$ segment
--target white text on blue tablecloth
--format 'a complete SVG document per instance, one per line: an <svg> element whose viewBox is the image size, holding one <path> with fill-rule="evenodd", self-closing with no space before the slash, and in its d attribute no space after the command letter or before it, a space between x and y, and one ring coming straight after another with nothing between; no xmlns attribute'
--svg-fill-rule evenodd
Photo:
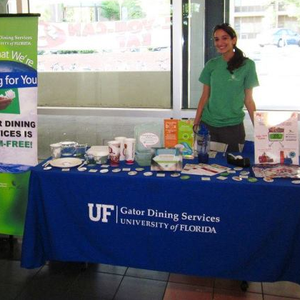
<svg viewBox="0 0 300 300"><path fill-rule="evenodd" d="M121 226L127 226L142 227L155 228L164 230L168 230L172 232L183 232L200 233L217 234L217 224L221 222L221 218L218 216L212 216L204 213L198 214L190 214L187 212L176 213L178 212L170 212L166 210L160 211L157 209L150 208L144 209L122 206L94 203L88 203L88 212L90 221L104 223L114 223Z"/></svg>

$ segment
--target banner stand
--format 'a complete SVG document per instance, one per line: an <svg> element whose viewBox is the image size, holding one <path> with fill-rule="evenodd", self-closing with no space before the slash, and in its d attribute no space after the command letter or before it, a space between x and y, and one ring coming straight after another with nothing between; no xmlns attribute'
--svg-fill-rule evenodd
<svg viewBox="0 0 300 300"><path fill-rule="evenodd" d="M37 67L37 60L38 18L41 14L0 14L0 234L5 234L9 235L10 248L13 246L13 235L22 236L24 228L25 216L27 205L29 178L30 176L30 167L37 165L37 88L38 84Z"/></svg>

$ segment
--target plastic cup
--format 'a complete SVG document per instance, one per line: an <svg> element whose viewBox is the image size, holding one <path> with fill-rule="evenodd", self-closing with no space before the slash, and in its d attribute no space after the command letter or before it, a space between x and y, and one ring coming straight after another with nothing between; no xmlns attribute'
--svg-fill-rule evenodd
<svg viewBox="0 0 300 300"><path fill-rule="evenodd" d="M80 158L84 158L86 152L87 146L87 144L77 144L76 147L76 156Z"/></svg>
<svg viewBox="0 0 300 300"><path fill-rule="evenodd" d="M61 156L61 145L60 143L56 143L54 144L50 144L51 151L51 155L53 159L60 158Z"/></svg>
<svg viewBox="0 0 300 300"><path fill-rule="evenodd" d="M132 138L126 138L125 141L125 146L124 144L125 150L125 158L126 164L133 164L135 159L135 145L136 139Z"/></svg>
<svg viewBox="0 0 300 300"><path fill-rule="evenodd" d="M110 160L110 164L113 168L114 167L119 165L120 157L120 141L115 141L115 140L113 141L108 141L109 154Z"/></svg>
<svg viewBox="0 0 300 300"><path fill-rule="evenodd" d="M116 142L117 141L120 141L120 161L124 161L125 159L125 149L124 145L125 143L126 137L121 137L121 136L119 137L115 137Z"/></svg>

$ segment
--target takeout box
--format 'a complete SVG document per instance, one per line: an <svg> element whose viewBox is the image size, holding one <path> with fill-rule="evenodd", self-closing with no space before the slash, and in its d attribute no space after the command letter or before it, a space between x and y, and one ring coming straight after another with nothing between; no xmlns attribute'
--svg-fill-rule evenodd
<svg viewBox="0 0 300 300"><path fill-rule="evenodd" d="M182 169L182 156L178 148L152 148L153 152L153 154L151 160L151 171L181 171Z"/></svg>
<svg viewBox="0 0 300 300"><path fill-rule="evenodd" d="M91 160L90 159L94 161L98 164L106 164L109 157L109 153L108 146L91 146L86 152L86 154L89 160Z"/></svg>

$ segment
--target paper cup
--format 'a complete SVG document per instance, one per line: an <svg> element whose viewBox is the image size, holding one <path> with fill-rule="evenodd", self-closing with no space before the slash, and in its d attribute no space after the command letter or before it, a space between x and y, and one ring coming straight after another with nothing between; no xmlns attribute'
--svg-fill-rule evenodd
<svg viewBox="0 0 300 300"><path fill-rule="evenodd" d="M117 166L119 165L120 155L120 141L108 141L109 154L110 160L110 165L113 166Z"/></svg>
<svg viewBox="0 0 300 300"><path fill-rule="evenodd" d="M135 143L136 139L132 138L126 138L125 141L125 146L124 144L125 150L125 158L126 164L132 164L134 163L135 155Z"/></svg>
<svg viewBox="0 0 300 300"><path fill-rule="evenodd" d="M124 146L126 137L115 137L116 142L117 141L120 141L120 161L124 161L125 159L125 150Z"/></svg>

